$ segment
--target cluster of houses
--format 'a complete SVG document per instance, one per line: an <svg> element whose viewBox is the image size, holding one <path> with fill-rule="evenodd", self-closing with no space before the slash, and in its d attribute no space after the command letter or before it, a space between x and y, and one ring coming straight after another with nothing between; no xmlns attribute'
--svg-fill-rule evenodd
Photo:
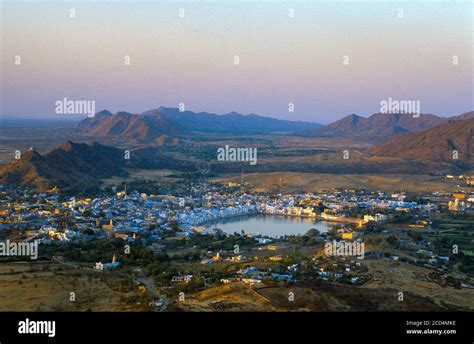
<svg viewBox="0 0 474 344"><path fill-rule="evenodd" d="M474 194L460 193L453 193L452 198L448 203L448 209L451 211L459 212L463 212L469 209L474 210Z"/></svg>
<svg viewBox="0 0 474 344"><path fill-rule="evenodd" d="M297 216L359 224L388 221L395 213L450 211L463 211L474 210L474 195L465 192L449 193L435 193L425 196L426 202L407 201L407 195L402 193L365 192L361 190L347 190L289 195L280 194L274 195L248 194L244 192L228 193L226 189L203 184L192 188L189 196L163 195L152 195L135 192L118 192L113 195L93 198L62 197L55 193L36 193L17 188L13 189L0 185L0 229L21 229L26 239L37 239L41 242L108 239L136 240L144 230L151 236L153 252L159 252L163 247L161 239L162 231L171 230L178 224L178 235L188 236L216 234L205 224L223 218L261 213L274 215ZM240 281L254 288L266 280L285 282L294 282L300 267L297 263L277 272L268 269L263 271L251 265L236 272L235 277L220 279L223 284ZM333 281L346 280L349 274L350 283L357 285L363 283L363 278L352 273L360 268L360 261L343 262L342 271L339 267L332 269L319 268L317 274L321 280ZM449 257L436 255L428 245L417 243L416 258L428 266L449 263ZM218 252L201 258L201 264L215 264L225 261L252 264L252 259L238 252L224 257ZM357 242L364 232L345 225L335 231L340 239ZM254 240L261 250L276 251L277 246L273 239L256 236ZM121 266L114 256L109 263L97 262L93 268L98 271L114 269ZM194 275L178 275L171 278L171 283L190 283ZM280 262L283 256L272 253L268 260L272 262ZM429 221L419 221L412 226L417 227L429 225ZM352 222L350 212L359 214ZM398 256L392 256L392 260L399 260Z"/></svg>
<svg viewBox="0 0 474 344"><path fill-rule="evenodd" d="M251 266L237 271L236 273L237 277L235 278L241 279L244 283L251 284L257 284L262 283L262 281L270 279L280 281L286 281L286 282L294 280L294 275L291 273L277 273L269 271L262 271L255 267ZM294 267L288 271L295 272L298 267Z"/></svg>
<svg viewBox="0 0 474 344"><path fill-rule="evenodd" d="M98 262L93 266L93 269L100 271L107 270L120 267L121 265L121 263L117 261L115 255L114 255L111 262L110 263L106 263Z"/></svg>
<svg viewBox="0 0 474 344"><path fill-rule="evenodd" d="M362 190L335 190L319 193L307 193L292 195L279 194L273 195L249 194L242 191L230 193L225 186L203 183L192 186L190 196L158 195L135 192L117 192L113 195L91 198L63 197L54 192L46 193L29 192L20 188L9 188L0 184L0 229L14 227L24 231L25 237L48 241L55 240L59 241L109 239L135 240L140 231L150 230L153 239L160 239L160 233L155 229L166 230L172 228L173 224L179 224L179 235L187 236L215 234L214 230L205 224L222 218L260 213L280 215L309 217L335 221L352 222L361 225L368 222L383 222L388 220L393 213L417 211L427 213L447 208L451 211L463 211L474 208L474 195L464 192L426 195L427 202L408 201L405 193L366 192ZM354 238L354 233L340 233L343 238L350 239ZM350 211L362 214L355 218L350 216ZM257 238L256 240L268 241L272 239Z"/></svg>

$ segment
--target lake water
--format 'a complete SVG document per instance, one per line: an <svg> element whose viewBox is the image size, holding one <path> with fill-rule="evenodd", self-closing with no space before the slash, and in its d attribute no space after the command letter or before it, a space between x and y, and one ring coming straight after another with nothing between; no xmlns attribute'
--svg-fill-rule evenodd
<svg viewBox="0 0 474 344"><path fill-rule="evenodd" d="M219 220L211 223L211 229L216 227L222 229L225 233L232 234L236 232L241 233L242 229L247 234L260 234L272 237L279 237L284 235L301 234L305 234L309 229L314 228L318 229L321 232L325 232L329 229L334 228L335 224L330 222L316 220L309 218L258 214L249 216L233 217Z"/></svg>

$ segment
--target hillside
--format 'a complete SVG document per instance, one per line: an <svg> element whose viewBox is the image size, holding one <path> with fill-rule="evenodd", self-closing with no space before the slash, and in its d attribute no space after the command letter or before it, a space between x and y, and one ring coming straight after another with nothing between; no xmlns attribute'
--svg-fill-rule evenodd
<svg viewBox="0 0 474 344"><path fill-rule="evenodd" d="M169 136L180 135L188 133L188 130L158 113L151 113L147 115L140 115L123 112L119 112L112 114L106 110L97 113L94 117L86 118L78 123L77 129L88 136L97 137L107 137L112 138L117 137L132 141L148 141L155 140L164 134Z"/></svg>
<svg viewBox="0 0 474 344"><path fill-rule="evenodd" d="M394 135L410 132L418 132L435 126L447 122L448 119L429 114L422 114L417 118L410 114L388 114L376 113L367 118L354 114L348 115L341 119L331 123L318 129L306 130L296 133L297 135L308 136L362 136L374 139L384 139Z"/></svg>
<svg viewBox="0 0 474 344"><path fill-rule="evenodd" d="M420 160L434 163L443 162L448 163L467 168L474 166L474 118L463 120L451 120L446 123L418 133L413 133L396 136L386 141L367 150L366 154L372 156L378 156ZM458 159L453 159L453 151L458 151Z"/></svg>
<svg viewBox="0 0 474 344"><path fill-rule="evenodd" d="M31 149L24 153L19 160L14 160L0 168L0 183L19 184L28 185L40 190L42 190L56 186L64 191L84 191L90 189L97 188L100 184L100 179L114 175L124 175L122 168L124 164L123 152L118 149L101 145L95 142L91 145L74 143L69 140L58 148L45 155L41 155L33 149Z"/></svg>
<svg viewBox="0 0 474 344"><path fill-rule="evenodd" d="M150 146L138 147L130 150L130 159L126 159L124 150L95 143L89 144L67 141L43 156L32 148L23 154L19 160L14 160L0 168L0 183L30 186L41 191L57 186L64 193L96 190L102 185L101 180L115 176L125 178L128 174L125 168L151 169L155 170L166 169L184 172L193 172L197 170L193 162L187 160L177 159L172 156L163 154L159 148Z"/></svg>

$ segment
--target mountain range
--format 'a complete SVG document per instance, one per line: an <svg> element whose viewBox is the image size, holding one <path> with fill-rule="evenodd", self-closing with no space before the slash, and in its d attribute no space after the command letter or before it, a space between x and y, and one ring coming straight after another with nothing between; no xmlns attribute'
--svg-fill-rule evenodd
<svg viewBox="0 0 474 344"><path fill-rule="evenodd" d="M299 130L306 128L319 128L321 124L306 122L281 120L252 114L248 115L239 114L234 112L222 115L218 115L204 112L196 113L189 111L181 111L176 108L159 107L160 108L147 111L140 114L133 114L126 112L119 112L113 114L107 110L103 110L79 122L75 128L84 134L93 137L119 137L127 140L147 142L154 141L158 144L169 141L169 137L174 137L184 135L190 135L194 132L235 133L264 133ZM161 138L164 134L168 137Z"/></svg>
<svg viewBox="0 0 474 344"><path fill-rule="evenodd" d="M92 136L105 137L117 137L133 141L149 140L152 144L135 145L131 150L131 159L125 159L123 150L95 143L89 144L67 141L43 156L34 149L27 150L20 158L0 167L0 183L31 185L40 191L56 186L63 191L77 192L97 189L101 184L101 179L117 176L127 176L126 167L133 167L147 169L165 169L184 172L196 172L199 159L192 155L173 154L174 150L168 151L156 146L175 145L180 142L177 136L166 134L170 132L184 134L191 133L191 125L184 126L177 122L185 122L186 116L212 119L215 115L205 114L181 113L177 110L160 108L138 115L118 111L115 115L105 110L97 113L95 117L86 119L77 124L77 129ZM298 167L303 168L305 172L324 171L334 173L355 171L361 173L375 168L379 171L402 173L406 171L425 173L454 170L474 170L474 111L450 118L443 118L432 115L420 115L419 119L409 115L397 114L393 115L375 114L367 118L351 115L317 130L311 135L321 135L319 131L329 135L356 136L364 135L380 138L386 136L388 139L358 152L349 164L334 163L336 158L325 159L325 154L287 159L264 159L259 167L265 172L282 171ZM217 173L235 173L233 169L241 167L233 164L217 164L210 169ZM241 116L228 114L214 128L225 131L225 123L234 123L231 119ZM263 119L269 123L278 123L272 128L280 128L279 120Z"/></svg>
<svg viewBox="0 0 474 344"><path fill-rule="evenodd" d="M244 133L248 134L286 132L296 136L313 137L363 137L377 142L399 134L422 131L456 119L468 119L474 117L474 112L470 112L449 118L428 114L415 115L403 113L390 114L382 113L376 113L368 117L363 117L356 114L349 115L327 125L308 122L281 120L252 114L244 115L233 112L223 115L219 115L203 112L181 111L176 108L161 107L138 114L133 114L126 112L118 112L114 114L106 110L100 111L93 117L84 119L77 124L76 129L86 136L106 138L119 138L133 142L151 142L157 145L172 145L177 143L176 137L191 135L198 133Z"/></svg>
<svg viewBox="0 0 474 344"><path fill-rule="evenodd" d="M377 140L382 140L398 134L413 132L418 132L446 123L451 120L472 118L474 112L470 112L457 116L449 118L436 116L431 114L421 114L417 116L405 113L390 114L384 113L376 113L366 118L355 114L348 115L341 119L316 129L309 129L294 133L297 135L305 136L354 137L365 137Z"/></svg>
<svg viewBox="0 0 474 344"><path fill-rule="evenodd" d="M220 115L204 112L197 113L190 111L181 111L175 108L160 107L160 108L142 113L142 115L147 115L150 113L160 113L165 117L174 121L189 130L203 132L228 133L260 133L281 132L294 131L309 128L320 128L321 124L311 122L283 120L252 114L245 115L234 112Z"/></svg>

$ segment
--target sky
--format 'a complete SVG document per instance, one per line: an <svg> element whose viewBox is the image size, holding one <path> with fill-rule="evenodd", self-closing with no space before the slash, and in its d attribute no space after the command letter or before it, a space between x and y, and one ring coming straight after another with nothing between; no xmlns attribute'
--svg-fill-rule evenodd
<svg viewBox="0 0 474 344"><path fill-rule="evenodd" d="M161 106L176 107L182 102L186 109L197 112L203 111L221 114L234 111L245 114L253 113L284 119L329 123L351 113L367 116L380 111L380 102L387 99L420 101L420 112L449 116L473 110L473 3L469 1L448 2L428 1L389 1L379 2L357 1L143 1L19 2L2 0L1 98L0 115L7 117L57 117L54 104L61 99L94 101L97 110L124 111L138 113ZM289 111L289 103L294 104L294 112Z"/></svg>

